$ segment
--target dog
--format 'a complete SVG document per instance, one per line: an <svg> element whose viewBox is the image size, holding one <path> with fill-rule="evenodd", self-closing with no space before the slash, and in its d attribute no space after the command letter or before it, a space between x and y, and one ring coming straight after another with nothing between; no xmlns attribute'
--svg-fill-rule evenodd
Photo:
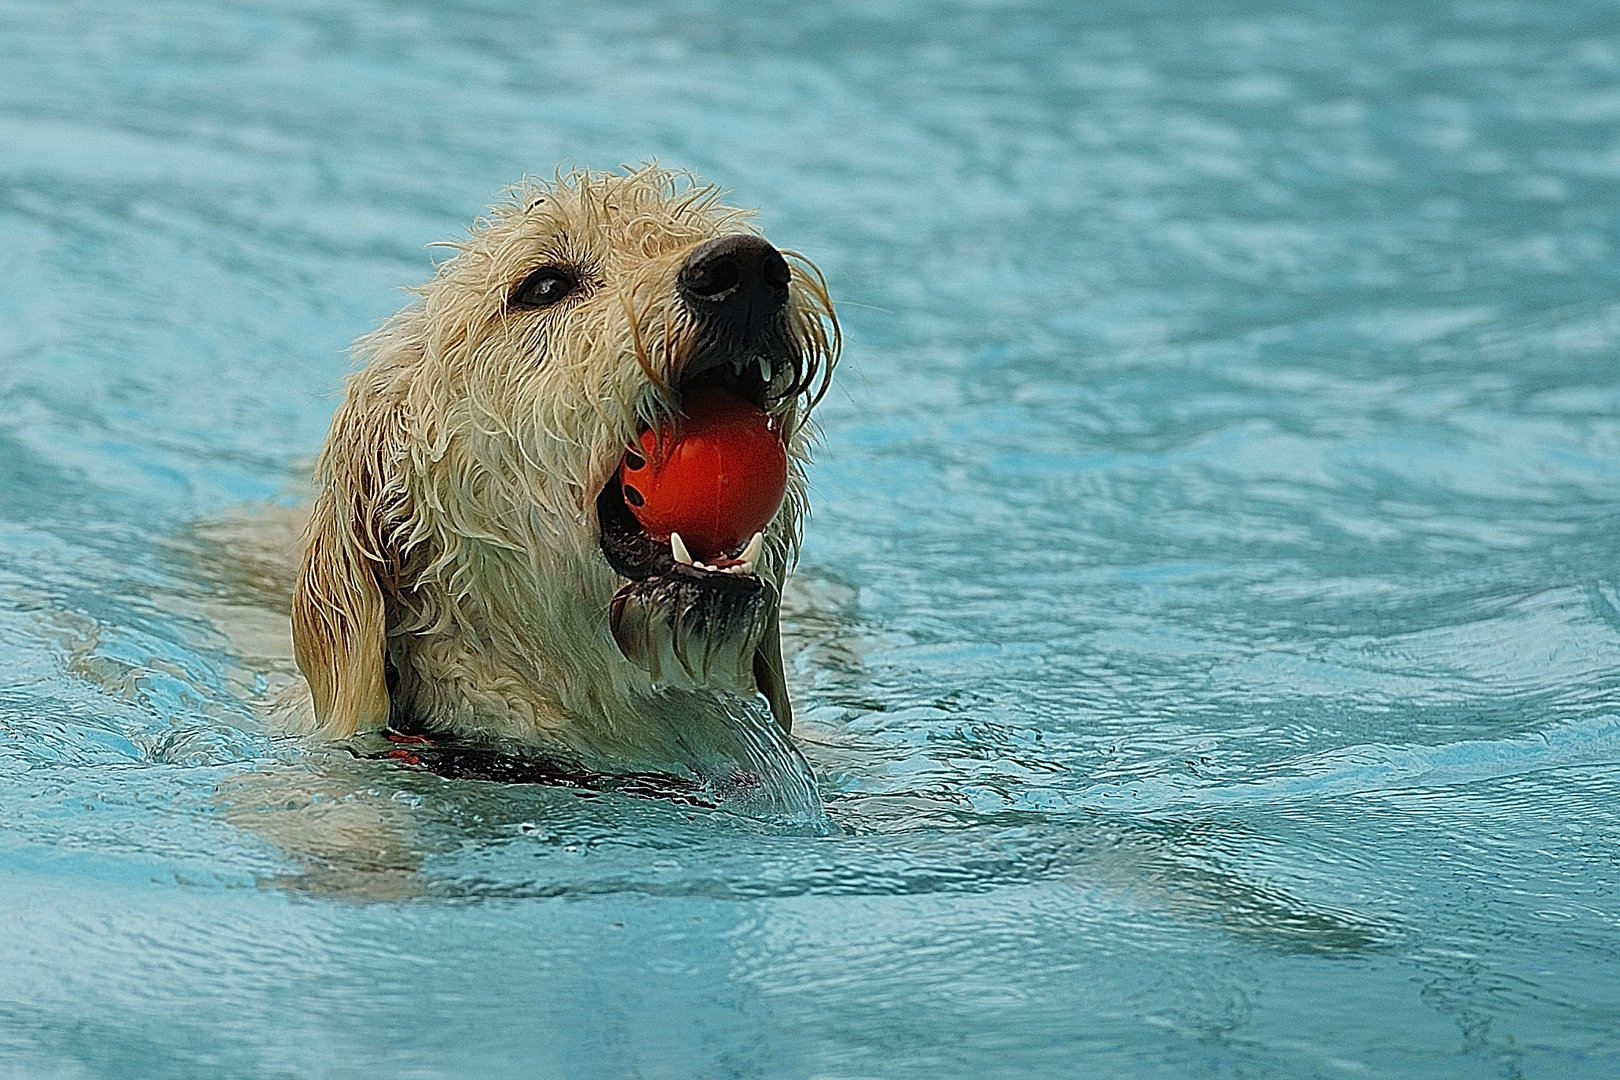
<svg viewBox="0 0 1620 1080"><path fill-rule="evenodd" d="M793 726L780 640L780 596L801 541L813 408L825 394L840 350L839 328L824 278L808 259L769 245L750 225L751 213L722 205L718 191L684 175L647 165L613 172L577 172L511 187L404 308L354 346L361 366L348 380L317 466L317 492L304 536L292 605L293 645L309 694L295 710L298 726L334 740L374 731L493 747L608 775L633 771L710 775L724 764L756 758L761 724L785 739ZM644 431L679 430L684 393L717 387L764 410L789 459L786 495L758 544L713 570L643 528L626 503L617 470Z"/></svg>

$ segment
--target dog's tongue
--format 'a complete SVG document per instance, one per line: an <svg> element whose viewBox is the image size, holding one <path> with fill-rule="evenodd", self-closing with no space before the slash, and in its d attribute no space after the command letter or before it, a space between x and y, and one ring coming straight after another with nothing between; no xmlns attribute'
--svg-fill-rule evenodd
<svg viewBox="0 0 1620 1080"><path fill-rule="evenodd" d="M628 452L618 472L626 502L644 529L660 540L678 532L692 558L711 562L740 547L770 522L784 499L788 463L783 443L763 411L751 402L714 387L685 393L679 433L666 426L661 432L646 431L639 437L642 453Z"/></svg>

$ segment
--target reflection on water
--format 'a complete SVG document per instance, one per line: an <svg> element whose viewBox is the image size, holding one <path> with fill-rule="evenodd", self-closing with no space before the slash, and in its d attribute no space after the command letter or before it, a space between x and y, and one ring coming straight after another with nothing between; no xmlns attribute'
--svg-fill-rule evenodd
<svg viewBox="0 0 1620 1080"><path fill-rule="evenodd" d="M231 824L272 842L296 869L262 879L264 885L353 900L583 898L618 894L739 901L810 896L896 896L991 892L1003 888L1058 883L1170 918L1226 931L1257 945L1286 952L1353 955L1376 947L1393 929L1365 916L1301 899L1227 867L1221 851L1231 840L1226 824L1098 818L1054 827L1038 820L961 822L956 829L917 833L914 822L897 829L907 842L897 848L888 830L831 839L748 815L706 813L675 803L557 787L456 782L334 755L317 762L268 768L234 777L221 786L216 801Z"/></svg>
<svg viewBox="0 0 1620 1080"><path fill-rule="evenodd" d="M0 809L0 1074L24 1076L553 1075L734 1076L1609 1075L1616 1070L1620 705L1620 262L1616 262L1620 44L1601 4L1018 5L424 4L139 5L110 22L99 9L0 3L0 236ZM849 343L823 425L804 562L783 603L787 658L808 768L788 813L824 803L826 820L550 786L463 781L276 737L259 717L296 679L284 620L287 549L351 339L388 313L499 186L526 172L656 158L724 184L776 240L827 270Z"/></svg>

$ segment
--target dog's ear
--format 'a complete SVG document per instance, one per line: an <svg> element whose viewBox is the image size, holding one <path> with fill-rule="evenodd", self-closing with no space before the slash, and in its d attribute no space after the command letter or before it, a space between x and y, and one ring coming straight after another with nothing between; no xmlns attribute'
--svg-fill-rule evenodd
<svg viewBox="0 0 1620 1080"><path fill-rule="evenodd" d="M384 582L397 585L398 558L386 538L385 498L398 491L387 483L396 417L392 409L378 409L351 385L349 397L337 412L319 470L323 484L305 533L302 563L294 592L292 623L296 660L311 690L321 734L337 739L386 726L391 711L386 673Z"/></svg>

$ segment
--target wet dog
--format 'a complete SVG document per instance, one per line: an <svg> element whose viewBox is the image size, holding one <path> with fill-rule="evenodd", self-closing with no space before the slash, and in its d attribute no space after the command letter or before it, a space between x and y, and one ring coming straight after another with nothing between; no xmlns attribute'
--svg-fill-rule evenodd
<svg viewBox="0 0 1620 1080"><path fill-rule="evenodd" d="M293 646L310 694L298 710L304 726L334 739L382 729L515 749L591 771L706 772L704 764L746 758L751 728L738 717L767 707L784 733L792 725L778 629L781 586L796 556L805 501L809 413L826 389L838 351L838 329L824 281L812 263L770 245L749 227L749 214L721 205L714 190L652 166L619 173L579 173L513 188L405 308L355 346L363 365L349 380L324 448L293 601ZM680 424L683 396L700 389L737 396L764 410L785 445L789 461L786 499L753 549L726 553L729 572L706 568L642 527L626 504L617 469L642 432Z"/></svg>

